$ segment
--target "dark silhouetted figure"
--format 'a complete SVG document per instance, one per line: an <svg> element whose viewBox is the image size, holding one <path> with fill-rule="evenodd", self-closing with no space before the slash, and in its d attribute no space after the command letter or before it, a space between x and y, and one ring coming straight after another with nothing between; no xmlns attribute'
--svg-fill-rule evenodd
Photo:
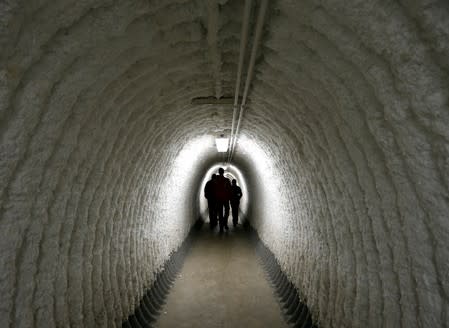
<svg viewBox="0 0 449 328"><path fill-rule="evenodd" d="M216 174L212 174L212 178L206 184L204 189L204 193L205 197L208 201L209 216L211 229L215 227L217 224L217 203L215 197L215 189L214 185L215 185L217 180L217 176Z"/></svg>
<svg viewBox="0 0 449 328"><path fill-rule="evenodd" d="M232 181L231 192L231 196L230 201L232 209L233 224L235 228L236 227L238 223L238 216L240 200L242 196L242 192L240 187L238 185L237 187L237 182L234 178Z"/></svg>
<svg viewBox="0 0 449 328"><path fill-rule="evenodd" d="M219 168L219 175L216 180L216 184L214 184L215 190L214 194L217 202L217 211L219 219L220 232L223 232L223 229L229 230L227 222L229 215L229 204L231 193L231 184L229 180L223 176L224 172L223 168Z"/></svg>

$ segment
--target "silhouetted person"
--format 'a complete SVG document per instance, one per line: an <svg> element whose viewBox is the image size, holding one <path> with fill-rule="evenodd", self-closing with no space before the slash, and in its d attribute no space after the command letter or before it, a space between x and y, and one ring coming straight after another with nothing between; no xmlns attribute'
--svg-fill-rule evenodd
<svg viewBox="0 0 449 328"><path fill-rule="evenodd" d="M237 182L234 178L232 181L231 192L231 196L230 201L232 209L233 224L235 228L236 227L238 223L238 216L240 200L242 196L242 192L240 187L238 185L237 187Z"/></svg>
<svg viewBox="0 0 449 328"><path fill-rule="evenodd" d="M223 176L224 172L223 168L219 168L219 175L216 180L216 184L214 184L215 188L215 192L214 192L217 203L217 209L219 220L220 232L223 232L223 229L229 230L227 223L228 218L229 214L229 204L231 193L231 185L229 180Z"/></svg>
<svg viewBox="0 0 449 328"><path fill-rule="evenodd" d="M217 180L217 176L216 174L212 174L212 178L207 182L204 189L204 193L205 197L208 201L209 216L210 222L210 227L213 228L216 226L217 222L217 203L215 197L215 189L214 185L215 185Z"/></svg>

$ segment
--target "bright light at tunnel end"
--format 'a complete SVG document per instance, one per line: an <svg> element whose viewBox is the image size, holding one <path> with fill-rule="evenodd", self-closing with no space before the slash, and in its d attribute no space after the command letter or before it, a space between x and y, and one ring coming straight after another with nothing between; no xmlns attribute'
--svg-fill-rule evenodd
<svg viewBox="0 0 449 328"><path fill-rule="evenodd" d="M215 139L216 147L218 152L227 152L228 148L228 142L229 138L224 138L220 137Z"/></svg>
<svg viewBox="0 0 449 328"><path fill-rule="evenodd" d="M198 192L199 208L201 216L205 222L208 222L208 204L207 200L204 196L204 189L206 184L211 178L211 174L218 174L218 169L222 168L226 171L225 175L227 178L236 179L238 184L241 188L243 192L243 196L240 203L240 207L242 218L246 218L248 213L249 205L249 201L251 197L251 193L248 189L247 183L242 171L236 166L232 164L228 165L223 165L223 163L216 163L209 168L204 174L201 184L199 186Z"/></svg>

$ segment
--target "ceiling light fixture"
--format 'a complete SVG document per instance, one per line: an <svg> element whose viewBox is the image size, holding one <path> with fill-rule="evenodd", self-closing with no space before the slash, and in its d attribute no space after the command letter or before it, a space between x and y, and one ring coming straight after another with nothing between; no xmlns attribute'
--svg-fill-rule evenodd
<svg viewBox="0 0 449 328"><path fill-rule="evenodd" d="M228 144L229 138L225 138L222 134L220 137L215 139L216 147L218 152L227 152L228 150Z"/></svg>

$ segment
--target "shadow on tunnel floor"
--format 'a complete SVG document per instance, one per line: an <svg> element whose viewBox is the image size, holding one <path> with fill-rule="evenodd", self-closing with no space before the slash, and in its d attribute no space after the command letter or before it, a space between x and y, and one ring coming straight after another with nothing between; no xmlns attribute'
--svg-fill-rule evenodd
<svg viewBox="0 0 449 328"><path fill-rule="evenodd" d="M212 231L213 232L217 230L218 230L218 224L215 228L211 229L210 229L209 220L205 215L200 215L194 224L192 228L192 233L202 231L203 228L207 228ZM250 233L253 230L249 221L246 216L242 215L242 213L240 213L238 225L237 228L239 229L235 229L233 230L245 231ZM230 228L232 228L231 217L228 220L228 224Z"/></svg>

